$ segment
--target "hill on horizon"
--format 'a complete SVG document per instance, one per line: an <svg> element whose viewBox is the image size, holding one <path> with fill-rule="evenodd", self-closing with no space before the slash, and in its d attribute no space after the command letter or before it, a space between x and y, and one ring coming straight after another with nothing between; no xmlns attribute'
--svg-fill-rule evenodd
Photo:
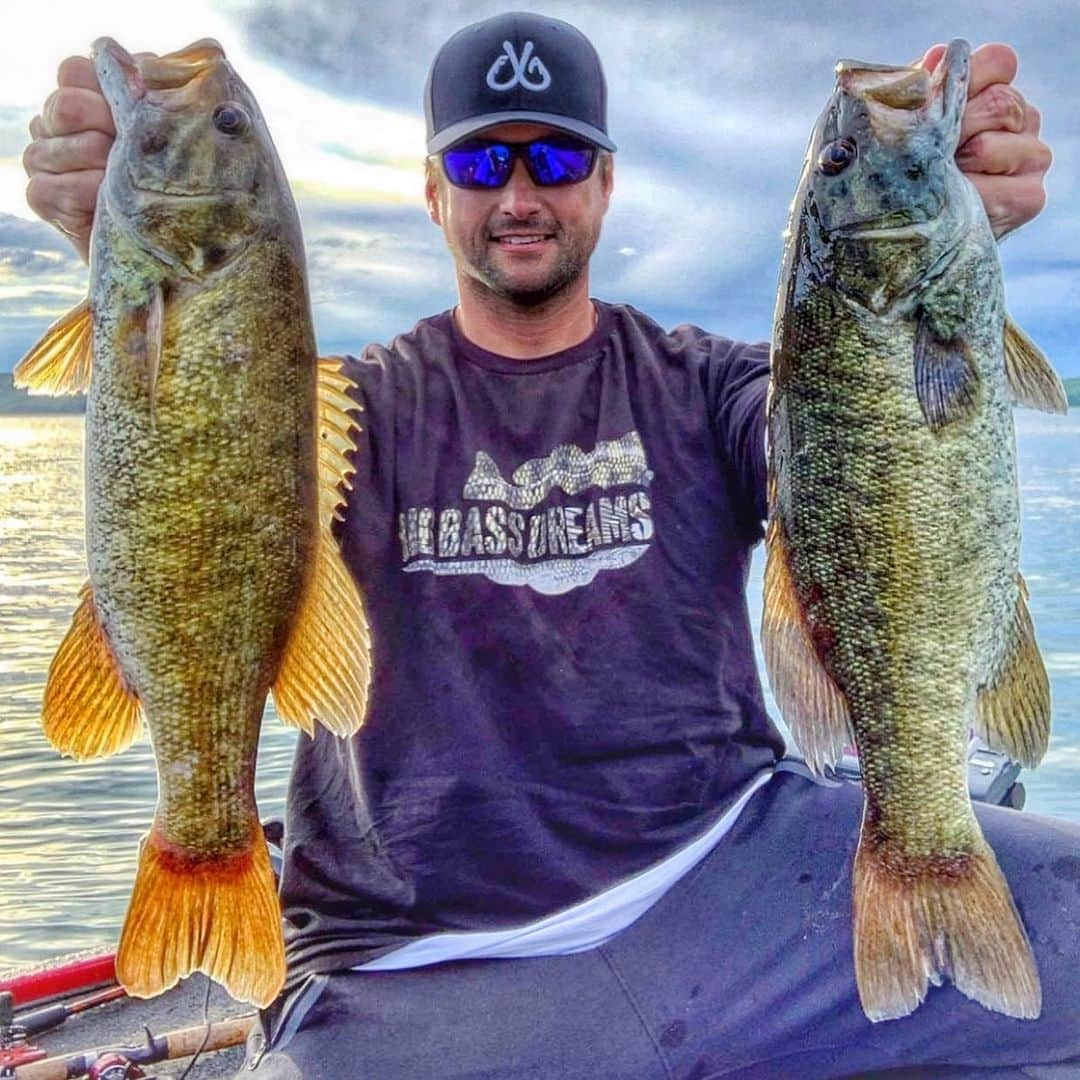
<svg viewBox="0 0 1080 1080"><path fill-rule="evenodd" d="M14 388L12 373L0 373L0 415L27 415L72 414L85 412L85 395L55 397L43 395L30 395L24 390ZM1063 379L1070 406L1080 406L1080 377Z"/></svg>
<svg viewBox="0 0 1080 1080"><path fill-rule="evenodd" d="M85 411L85 395L67 395L63 396L31 395L23 389L16 389L13 385L13 377L10 372L0 373L0 415L48 415L81 413Z"/></svg>

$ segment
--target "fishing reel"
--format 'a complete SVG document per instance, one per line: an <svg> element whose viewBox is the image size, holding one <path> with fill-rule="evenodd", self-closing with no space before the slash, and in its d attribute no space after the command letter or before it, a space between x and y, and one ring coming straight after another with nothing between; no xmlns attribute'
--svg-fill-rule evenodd
<svg viewBox="0 0 1080 1080"><path fill-rule="evenodd" d="M118 1052L110 1052L102 1056L91 1066L86 1075L89 1080L138 1080L149 1077L147 1073L136 1064Z"/></svg>
<svg viewBox="0 0 1080 1080"><path fill-rule="evenodd" d="M15 1069L47 1057L46 1051L27 1043L27 1030L15 1022L14 1011L14 995L9 991L0 992L0 1080L15 1076Z"/></svg>

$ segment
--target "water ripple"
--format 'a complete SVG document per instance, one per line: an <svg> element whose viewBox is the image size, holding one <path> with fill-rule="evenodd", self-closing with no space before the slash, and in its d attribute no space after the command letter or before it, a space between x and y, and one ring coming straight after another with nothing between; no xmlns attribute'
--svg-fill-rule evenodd
<svg viewBox="0 0 1080 1080"><path fill-rule="evenodd" d="M0 417L0 870L4 886L0 893L0 968L38 962L65 952L113 947L132 887L139 838L151 822L156 798L156 777L151 748L145 736L122 756L79 764L60 756L46 743L39 726L40 705L49 663L69 623L86 571L83 535L81 417ZM281 725L269 707L260 747L257 793L263 817L281 815L296 734Z"/></svg>
<svg viewBox="0 0 1080 1080"><path fill-rule="evenodd" d="M45 675L56 647L65 632L85 575L82 502L81 417L0 417L0 868L5 886L0 892L0 968L38 962L63 952L112 947L115 941L132 886L138 841L151 819L157 792L151 748L145 737L117 759L78 764L58 756L41 736L38 719ZM1063 418L1017 413L1024 533L1023 568L1032 590L1032 609L1054 687L1055 733L1043 767L1024 774L1030 809L1080 820L1080 654L1076 650L1076 630L1080 617L1080 417L1075 410ZM269 706L260 746L257 791L263 816L281 815L296 733L282 727ZM759 551L749 588L752 618L760 623L761 560Z"/></svg>

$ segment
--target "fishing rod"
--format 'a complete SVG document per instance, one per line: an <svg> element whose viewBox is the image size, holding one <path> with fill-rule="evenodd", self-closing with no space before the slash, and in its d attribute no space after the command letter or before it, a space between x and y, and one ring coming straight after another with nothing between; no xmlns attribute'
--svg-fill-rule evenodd
<svg viewBox="0 0 1080 1080"><path fill-rule="evenodd" d="M250 1013L209 1024L200 1024L154 1036L149 1028L144 1028L146 1041L142 1046L107 1047L66 1056L41 1059L15 1066L10 1072L0 1071L0 1077L13 1080L71 1080L78 1077L88 1077L92 1080L132 1080L149 1075L141 1070L142 1065L190 1057L198 1053L215 1051L244 1044L256 1015Z"/></svg>
<svg viewBox="0 0 1080 1080"><path fill-rule="evenodd" d="M116 982L113 955L81 959L62 968L30 973L0 981L0 1080L70 1080L79 1076L94 1080L153 1080L141 1067L161 1061L192 1057L244 1043L255 1014L248 1014L213 1023L207 1019L201 1024L156 1036L145 1026L145 1042L139 1046L109 1046L65 1056L48 1057L49 1051L34 1044L31 1037L60 1026L71 1017L127 996L126 990ZM96 991L73 1001L55 1001L58 996L97 987ZM15 1008L34 1002L48 1002L41 1007L15 1015Z"/></svg>
<svg viewBox="0 0 1080 1080"><path fill-rule="evenodd" d="M29 1037L59 1027L70 1017L127 995L124 988L116 985L74 1001L57 1003L15 1016L14 1009L16 998L11 990L0 991L0 1078L10 1076L21 1066L46 1057L47 1052L29 1042Z"/></svg>
<svg viewBox="0 0 1080 1080"><path fill-rule="evenodd" d="M118 985L115 973L115 957L111 954L79 958L60 967L28 972L0 980L0 1078L11 1076L16 1068L47 1057L47 1051L30 1043L30 1037L60 1026L70 1017L125 996L127 992ZM15 1015L15 1009L38 1002L55 1002L31 1011ZM88 996L72 1001L56 1001L74 992L96 990Z"/></svg>

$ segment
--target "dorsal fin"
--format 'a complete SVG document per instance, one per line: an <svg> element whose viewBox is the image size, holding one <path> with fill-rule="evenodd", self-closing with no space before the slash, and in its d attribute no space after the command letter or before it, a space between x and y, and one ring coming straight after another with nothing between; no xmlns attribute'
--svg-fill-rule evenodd
<svg viewBox="0 0 1080 1080"><path fill-rule="evenodd" d="M319 532L315 563L301 607L291 629L289 639L272 689L276 708L283 720L313 734L316 721L342 737L353 733L363 722L367 702L371 665L371 640L362 598L330 528L334 519L340 519L344 490L349 490L352 466L348 455L356 449L352 433L356 426L348 412L359 408L347 392L354 384L343 372L340 360L319 360L319 428L318 432Z"/></svg>
<svg viewBox="0 0 1080 1080"><path fill-rule="evenodd" d="M1062 382L1043 354L1025 333L1007 316L1004 327L1004 352L1006 376L1016 403L1042 411L1063 414L1068 412L1068 397Z"/></svg>

